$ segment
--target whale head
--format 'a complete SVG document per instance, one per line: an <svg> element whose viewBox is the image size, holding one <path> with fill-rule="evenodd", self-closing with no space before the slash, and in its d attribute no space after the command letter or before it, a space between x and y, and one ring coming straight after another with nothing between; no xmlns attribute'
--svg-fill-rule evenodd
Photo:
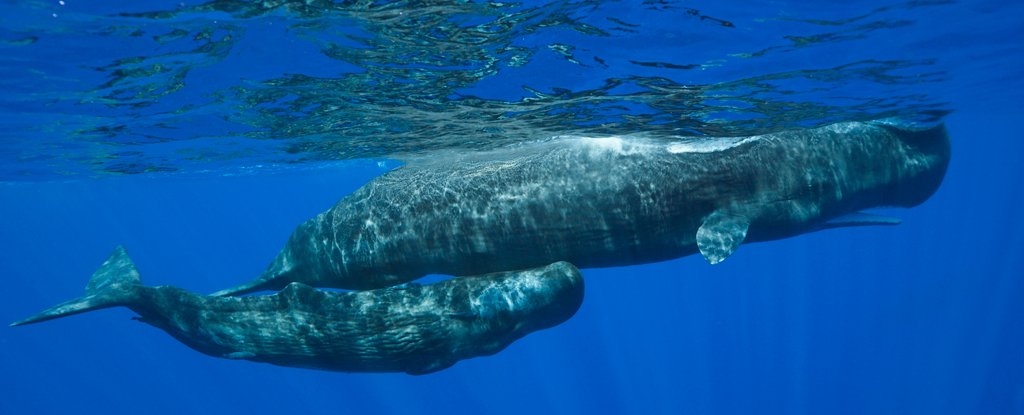
<svg viewBox="0 0 1024 415"><path fill-rule="evenodd" d="M898 139L900 159L897 161L901 179L893 183L893 188L889 190L888 195L899 207L911 207L921 204L937 191L944 178L950 160L951 148L950 140L945 126L941 124L937 126L925 129L911 129L888 125L880 125Z"/></svg>

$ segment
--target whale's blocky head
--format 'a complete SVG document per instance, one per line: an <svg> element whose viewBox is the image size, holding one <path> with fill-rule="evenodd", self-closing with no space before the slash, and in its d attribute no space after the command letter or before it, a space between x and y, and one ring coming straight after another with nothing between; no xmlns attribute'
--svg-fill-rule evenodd
<svg viewBox="0 0 1024 415"><path fill-rule="evenodd" d="M523 322L517 325L518 337L533 331L554 327L564 322L573 316L582 304L584 292L582 275L576 267L568 262L560 261L542 268L506 273L516 276L507 292L514 294L519 304L508 306L507 313ZM498 301L499 307L503 307L509 301Z"/></svg>
<svg viewBox="0 0 1024 415"><path fill-rule="evenodd" d="M436 285L440 289L450 291L451 308L458 311L447 316L461 322L448 328L449 332L458 334L451 342L450 355L439 355L436 361L425 360L422 367L410 367L405 370L412 374L430 373L448 366L459 360L469 357L495 354L520 338L530 333L559 325L573 316L582 304L584 293L584 283L580 271L569 262L558 262L547 266L527 270L495 273L482 276L455 278Z"/></svg>
<svg viewBox="0 0 1024 415"><path fill-rule="evenodd" d="M900 170L901 179L894 182L890 195L898 206L905 207L911 207L921 204L935 193L943 180L950 160L951 148L950 140L946 129L943 123L933 127L925 129L910 129L887 125L882 126L897 138L901 147L902 156Z"/></svg>

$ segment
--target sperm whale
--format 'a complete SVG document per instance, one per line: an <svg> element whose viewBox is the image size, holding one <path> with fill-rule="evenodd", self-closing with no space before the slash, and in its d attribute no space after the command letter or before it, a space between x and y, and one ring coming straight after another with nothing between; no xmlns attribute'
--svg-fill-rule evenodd
<svg viewBox="0 0 1024 415"><path fill-rule="evenodd" d="M844 122L825 126L746 137L653 139L618 137L564 138L453 159L441 159L402 167L376 178L323 213L298 226L275 260L259 278L216 294L233 295L263 290L278 290L295 281L323 288L372 289L408 282L427 274L470 275L536 267L565 260L581 268L629 265L671 259L699 252L709 263L719 263L731 255L741 243L772 240L832 227L897 224L897 219L861 213L865 209L883 206L913 207L930 197L942 182L950 156L950 142L944 126L917 129L886 122Z"/></svg>
<svg viewBox="0 0 1024 415"><path fill-rule="evenodd" d="M583 281L577 268L563 261L527 270L451 279L428 285L408 284L403 286L356 292L336 292L315 289L297 282L272 295L241 297L216 297L199 295L172 286L142 286L138 271L123 248L118 248L90 279L84 296L58 305L11 325L24 325L103 308L125 306L140 314L139 320L163 330L195 350L212 356L288 366L350 372L404 372L421 375L444 369L464 359L496 353L527 334L563 323L577 311L583 299Z"/></svg>

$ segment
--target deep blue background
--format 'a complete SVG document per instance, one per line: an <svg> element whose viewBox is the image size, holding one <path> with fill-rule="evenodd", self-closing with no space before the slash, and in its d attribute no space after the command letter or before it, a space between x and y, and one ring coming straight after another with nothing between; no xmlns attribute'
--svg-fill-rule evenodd
<svg viewBox="0 0 1024 415"><path fill-rule="evenodd" d="M942 56L949 80L925 86L954 111L946 120L953 142L953 158L945 183L931 201L910 210L881 210L905 220L901 226L832 230L769 243L745 245L724 263L712 267L698 257L625 268L584 270L588 292L579 314L561 326L527 336L495 356L471 359L432 375L330 373L211 358L192 351L160 331L129 320L133 313L122 309L105 310L31 326L0 329L0 414L361 413L562 413L1024 414L1024 163L1020 127L1021 71L1019 2L977 1L950 8L922 9L922 25L827 49L799 48L782 59L738 62L703 74L712 81L807 67L828 67L863 56L865 43L879 48L878 58ZM246 175L149 175L68 181L0 182L0 322L11 322L81 294L89 276L118 243L126 246L148 284L169 284L207 293L250 279L268 265L294 227L385 170L374 162L305 165ZM0 156L16 147L22 123L50 128L48 139L64 140L57 109L25 99L33 118L4 100ZM592 88L604 78L584 78L559 56L543 55L520 76L540 78L535 85ZM35 85L16 78L44 62L76 68L81 64L63 50L47 49L34 62L0 59L2 77L34 98ZM774 2L751 2L706 12L754 25L758 17L775 14ZM699 58L680 57L679 62L698 62L750 48L741 43L769 35L740 27L724 51L702 49ZM522 95L523 91L491 78L478 85L480 93ZM831 13L846 18L885 3L863 0ZM639 58L654 60L672 44L637 43ZM56 76L38 88L60 90L75 82ZM87 61L102 52L81 45L74 52ZM237 52L255 60L266 58L256 46ZM697 71L670 73L681 78L702 79ZM24 17L6 13L0 19L5 24ZM604 40L582 39L596 51ZM806 15L830 15L824 6ZM121 1L106 7L125 11ZM652 22L670 28L675 21Z"/></svg>
<svg viewBox="0 0 1024 415"><path fill-rule="evenodd" d="M945 184L932 199L915 209L885 211L905 219L902 226L832 230L776 242L745 245L726 262L712 267L697 256L646 266L585 271L587 294L579 315L557 328L532 334L495 356L468 360L440 373L416 378L402 374L339 374L216 359L193 352L158 330L131 321L127 310L106 310L33 326L0 329L1 413L63 413L74 409L107 413L362 413L598 413L603 410L618 413L1024 413L1024 241L1021 214L1024 174L1014 112L975 114L964 110L947 119L955 152ZM194 179L141 177L60 183L0 185L0 246L3 281L0 321L13 321L81 293L88 276L118 243L126 245L148 284L172 284L206 293L255 276L271 259L294 227L383 170L371 162L267 175Z"/></svg>

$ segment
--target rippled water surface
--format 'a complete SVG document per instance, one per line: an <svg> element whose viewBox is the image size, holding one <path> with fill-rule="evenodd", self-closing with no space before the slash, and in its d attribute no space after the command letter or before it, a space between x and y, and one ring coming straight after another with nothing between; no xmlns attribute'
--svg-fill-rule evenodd
<svg viewBox="0 0 1024 415"><path fill-rule="evenodd" d="M564 134L741 135L843 120L896 116L934 122L953 109L956 98L999 95L1023 86L1018 77L988 76L992 67L1007 67L1021 51L1019 25L989 23L998 16L1022 12L1020 4L954 1L858 2L824 5L767 1L705 3L659 0L638 2L290 1L137 2L71 1L5 2L0 10L0 79L4 150L0 156L0 179L10 181L163 172L228 172L319 161L371 157L408 158L443 149L485 149Z"/></svg>

